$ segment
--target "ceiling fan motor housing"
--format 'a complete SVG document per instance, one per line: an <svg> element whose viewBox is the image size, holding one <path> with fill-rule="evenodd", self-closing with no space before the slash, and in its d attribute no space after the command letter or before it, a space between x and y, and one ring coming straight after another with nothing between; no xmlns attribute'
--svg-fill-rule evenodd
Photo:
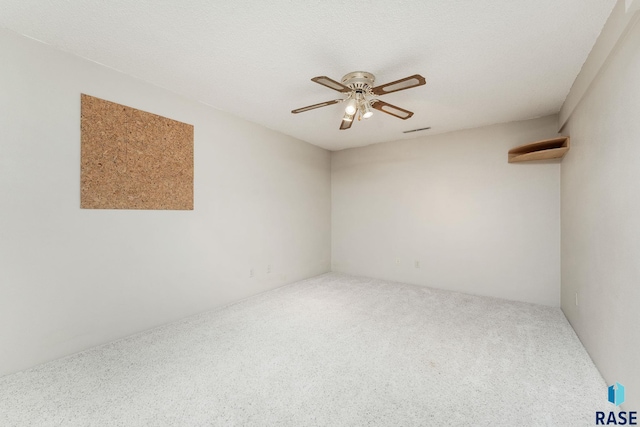
<svg viewBox="0 0 640 427"><path fill-rule="evenodd" d="M362 71L355 71L347 74L343 77L341 83L355 91L361 91L372 96L371 89L375 80L375 76L371 73Z"/></svg>

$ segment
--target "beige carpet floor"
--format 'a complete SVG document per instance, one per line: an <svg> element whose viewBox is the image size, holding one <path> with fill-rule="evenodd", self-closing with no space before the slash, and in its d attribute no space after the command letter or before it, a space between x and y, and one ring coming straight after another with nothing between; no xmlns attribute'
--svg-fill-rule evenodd
<svg viewBox="0 0 640 427"><path fill-rule="evenodd" d="M608 401L605 383L559 309L330 273L292 284L213 311L102 346L16 374L0 378L0 426L473 426L594 426L595 412L615 409Z"/></svg>

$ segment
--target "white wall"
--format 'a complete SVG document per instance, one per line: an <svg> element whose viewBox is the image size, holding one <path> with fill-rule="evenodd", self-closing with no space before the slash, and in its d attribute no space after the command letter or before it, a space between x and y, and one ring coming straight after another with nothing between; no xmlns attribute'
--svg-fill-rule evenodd
<svg viewBox="0 0 640 427"><path fill-rule="evenodd" d="M557 136L557 115L542 118L340 151L332 153L332 271L405 282L464 292L556 306L560 304L560 165L556 163L507 164L507 151L515 146ZM421 268L415 268L416 259Z"/></svg>
<svg viewBox="0 0 640 427"><path fill-rule="evenodd" d="M626 403L622 406L630 410L640 410L640 24L636 24L610 55L607 61L569 118L562 132L572 137L572 147L562 163L562 308L590 355L608 383L619 382L626 386ZM624 13L624 0L617 7ZM596 58L602 52L593 52ZM607 25L616 24L610 19ZM578 305L574 302L578 293ZM604 28L603 33L613 30Z"/></svg>
<svg viewBox="0 0 640 427"><path fill-rule="evenodd" d="M330 152L189 100L104 67L55 50L44 45L0 29L0 331L0 376L255 294L297 280L327 272L330 268ZM195 211L80 210L80 92L88 94L195 125ZM255 278L249 278L249 268L255 268Z"/></svg>

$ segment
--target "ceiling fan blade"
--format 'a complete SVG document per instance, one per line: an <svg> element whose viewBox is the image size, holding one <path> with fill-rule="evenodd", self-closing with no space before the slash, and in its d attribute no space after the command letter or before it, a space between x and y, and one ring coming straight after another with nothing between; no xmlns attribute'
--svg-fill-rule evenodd
<svg viewBox="0 0 640 427"><path fill-rule="evenodd" d="M349 121L343 120L341 122L339 130L346 130L350 128L355 118L355 116L353 119Z"/></svg>
<svg viewBox="0 0 640 427"><path fill-rule="evenodd" d="M335 104L344 101L343 99L335 99L337 100L328 101L308 106L296 109L291 111L291 113L296 114L319 108L326 106Z"/></svg>
<svg viewBox="0 0 640 427"><path fill-rule="evenodd" d="M377 100L371 104L372 108L373 108L396 117L405 120L413 116L414 113L379 100Z"/></svg>
<svg viewBox="0 0 640 427"><path fill-rule="evenodd" d="M324 76L320 76L310 79L317 83L327 87L334 90L345 93L351 93L352 89L328 77Z"/></svg>
<svg viewBox="0 0 640 427"><path fill-rule="evenodd" d="M372 88L372 92L376 95L380 96L385 94L407 89L423 85L426 83L426 79L418 74L416 74L411 76L392 82L378 86Z"/></svg>

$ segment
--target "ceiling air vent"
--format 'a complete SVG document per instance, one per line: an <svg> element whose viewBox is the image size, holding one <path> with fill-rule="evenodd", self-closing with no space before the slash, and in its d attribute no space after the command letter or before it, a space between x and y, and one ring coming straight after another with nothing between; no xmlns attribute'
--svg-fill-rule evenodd
<svg viewBox="0 0 640 427"><path fill-rule="evenodd" d="M431 127L423 127L425 128L421 128L405 131L402 132L404 133L410 133L422 131L431 129Z"/></svg>

